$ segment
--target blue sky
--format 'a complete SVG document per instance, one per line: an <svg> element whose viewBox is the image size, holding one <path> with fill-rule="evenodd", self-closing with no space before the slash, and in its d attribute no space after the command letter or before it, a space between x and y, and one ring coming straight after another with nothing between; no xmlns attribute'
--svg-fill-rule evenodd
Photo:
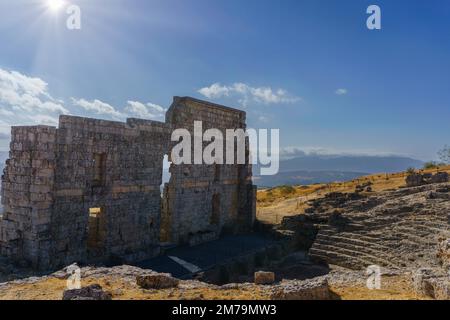
<svg viewBox="0 0 450 320"><path fill-rule="evenodd" d="M68 16L63 9L57 12L49 11L45 0L0 0L0 150L7 150L9 125L45 123L53 124L60 113L121 120L129 116L140 116L161 120L174 95L188 95L244 109L248 112L249 126L256 128L280 128L281 146L335 153L402 154L425 160L434 159L439 148L450 142L450 2L443 0L426 1L302 0L75 0L65 3L80 5L82 30L68 30L65 25ZM371 4L378 4L382 11L382 30L369 31L366 27L366 9Z"/></svg>

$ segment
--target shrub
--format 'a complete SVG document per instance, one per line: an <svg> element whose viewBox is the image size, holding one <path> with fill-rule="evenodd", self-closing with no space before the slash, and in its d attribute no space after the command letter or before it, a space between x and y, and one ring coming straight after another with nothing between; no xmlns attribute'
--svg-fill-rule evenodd
<svg viewBox="0 0 450 320"><path fill-rule="evenodd" d="M423 166L423 169L435 169L439 167L439 164L433 161L428 161L430 162L426 162Z"/></svg>
<svg viewBox="0 0 450 320"><path fill-rule="evenodd" d="M284 195L289 194L295 193L295 188L291 186L285 185L284 186L280 186L280 193Z"/></svg>

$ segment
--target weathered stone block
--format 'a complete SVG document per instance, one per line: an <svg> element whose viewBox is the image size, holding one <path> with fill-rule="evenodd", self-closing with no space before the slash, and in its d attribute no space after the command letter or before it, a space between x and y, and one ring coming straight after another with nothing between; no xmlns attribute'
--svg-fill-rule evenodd
<svg viewBox="0 0 450 320"><path fill-rule="evenodd" d="M327 280L323 277L322 277L301 281L296 280L292 281L286 281L279 285L274 288L270 299L277 300L330 300L334 298L328 284Z"/></svg>
<svg viewBox="0 0 450 320"><path fill-rule="evenodd" d="M170 274L154 273L156 274L142 275L137 275L136 280L137 285L145 289L163 289L177 287L179 283L179 279L173 278Z"/></svg>
<svg viewBox="0 0 450 320"><path fill-rule="evenodd" d="M112 300L112 296L110 292L105 292L101 286L97 284L92 285L79 289L68 290L64 291L63 295L62 300Z"/></svg>
<svg viewBox="0 0 450 320"><path fill-rule="evenodd" d="M442 300L450 300L450 282L447 275L442 270L438 270L429 268L421 268L413 274L413 284L415 292L418 294L430 297L435 299Z"/></svg>
<svg viewBox="0 0 450 320"><path fill-rule="evenodd" d="M273 284L275 281L275 275L273 272L269 272L259 271L254 273L254 282L255 284L264 285Z"/></svg>

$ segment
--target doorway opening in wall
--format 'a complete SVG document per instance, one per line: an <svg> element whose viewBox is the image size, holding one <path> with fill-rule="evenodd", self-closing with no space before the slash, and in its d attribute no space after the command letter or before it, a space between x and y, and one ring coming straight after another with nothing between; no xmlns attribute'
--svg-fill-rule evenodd
<svg viewBox="0 0 450 320"><path fill-rule="evenodd" d="M162 179L162 183L160 187L161 197L161 210L160 233L160 243L170 243L172 240L171 216L169 211L168 196L166 186L170 181L171 177L170 168L172 164L169 160L168 155L165 155L163 159Z"/></svg>
<svg viewBox="0 0 450 320"><path fill-rule="evenodd" d="M214 194L212 198L212 210L210 222L211 225L219 225L220 221L220 194Z"/></svg>
<svg viewBox="0 0 450 320"><path fill-rule="evenodd" d="M162 182L160 186L161 196L162 198L164 195L164 188L165 184L170 182L171 175L170 170L170 168L172 164L173 163L168 160L168 155L164 155L163 161L162 178Z"/></svg>
<svg viewBox="0 0 450 320"><path fill-rule="evenodd" d="M104 240L105 238L105 234L103 226L104 210L99 207L89 208L88 226L87 229L87 247L89 254L96 255L100 254L103 247Z"/></svg>

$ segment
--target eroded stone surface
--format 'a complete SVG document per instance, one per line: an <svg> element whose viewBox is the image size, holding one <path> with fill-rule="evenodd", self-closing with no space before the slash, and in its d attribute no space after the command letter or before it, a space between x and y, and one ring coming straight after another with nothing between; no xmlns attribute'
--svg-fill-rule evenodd
<svg viewBox="0 0 450 320"><path fill-rule="evenodd" d="M77 261L82 263L96 261L117 264L145 259L159 254L160 239L175 244L195 244L217 238L224 230L231 232L250 229L255 217L255 189L251 180L251 166L248 161L248 140L245 146L246 165L180 165L171 167L171 180L164 188L164 197L161 197L160 186L162 182L163 159L174 144L170 141L172 130L185 128L193 135L194 121L201 121L204 129L215 128L226 134L225 129L246 129L246 112L194 99L175 97L164 122L129 118L125 123L61 115L58 128L46 126L13 127L10 154L2 178L2 201L4 213L0 223L0 253L17 263L24 262L38 269L55 269Z"/></svg>
<svg viewBox="0 0 450 320"><path fill-rule="evenodd" d="M375 265L391 269L403 269L413 271L422 267L435 267L439 266L437 255L440 239L447 239L450 231L449 224L449 217L450 207L448 183L442 184L431 184L415 187L380 192L375 195L353 194L330 194L323 198L312 201L311 213L306 214L305 217L285 217L282 228L296 230L300 220L308 220L313 227L319 231L309 252L311 257L317 261L324 261L330 264L355 269L365 270L368 266ZM338 220L335 213L339 209ZM443 258L445 252L440 252Z"/></svg>
<svg viewBox="0 0 450 320"><path fill-rule="evenodd" d="M272 284L275 282L275 275L273 272L269 272L259 271L254 273L254 280L255 284L259 284L263 285Z"/></svg>
<svg viewBox="0 0 450 320"><path fill-rule="evenodd" d="M278 285L273 288L273 292L270 299L279 300L329 300L333 298L328 283L327 279L324 277L320 277L301 281L285 281Z"/></svg>
<svg viewBox="0 0 450 320"><path fill-rule="evenodd" d="M406 181L407 186L410 187L415 187L423 185L428 184L442 183L449 182L449 174L446 172L437 172L436 174L426 173L428 174L413 173L407 176Z"/></svg>
<svg viewBox="0 0 450 320"><path fill-rule="evenodd" d="M419 294L427 296L435 299L442 300L450 300L450 282L447 275L438 269L428 268L422 268L413 273L413 282L415 291Z"/></svg>
<svg viewBox="0 0 450 320"><path fill-rule="evenodd" d="M111 293L103 291L102 287L97 284L95 284L79 289L68 290L64 291L62 300L112 300L112 296Z"/></svg>
<svg viewBox="0 0 450 320"><path fill-rule="evenodd" d="M154 273L155 274L141 275L136 276L136 283L141 287L145 289L161 289L172 288L177 287L179 283L178 279L172 277L170 274Z"/></svg>
<svg viewBox="0 0 450 320"><path fill-rule="evenodd" d="M445 269L449 271L450 271L450 238L448 239L442 239L439 244L438 248L438 252L437 254L439 261L443 267Z"/></svg>

